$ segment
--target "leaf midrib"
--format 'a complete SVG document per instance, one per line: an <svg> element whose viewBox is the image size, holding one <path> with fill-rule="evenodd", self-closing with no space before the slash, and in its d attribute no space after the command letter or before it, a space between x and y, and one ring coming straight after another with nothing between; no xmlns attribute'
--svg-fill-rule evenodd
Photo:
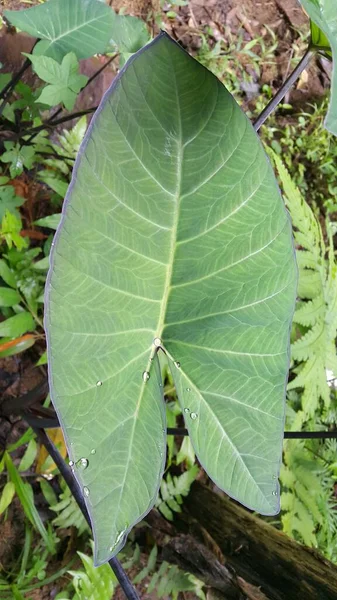
<svg viewBox="0 0 337 600"><path fill-rule="evenodd" d="M181 114L175 74L174 68L172 68L174 83L174 88L176 92L178 121L179 127L176 143L177 143L177 179L176 190L174 196L175 211L171 234L169 256L166 270L166 274L164 288L164 294L159 315L157 329L154 337L161 337L165 322L166 311L171 287L171 282L173 270L174 257L176 246L177 233L179 220L179 215L182 175L183 153ZM140 392L137 403L131 434L130 450L132 447L132 443L135 433L137 421L137 417L143 397L145 389L145 385L143 382ZM117 514L120 506L122 497L125 491L125 484L131 461L132 455L132 451L130 451L126 465L125 471L120 493Z"/></svg>
<svg viewBox="0 0 337 600"><path fill-rule="evenodd" d="M182 184L182 171L184 148L182 141L182 129L181 112L177 87L176 75L171 56L169 55L172 66L172 76L176 95L177 113L177 122L179 126L177 133L177 137L176 141L177 145L177 177L176 190L174 196L174 202L175 208L170 243L170 248L167 266L164 288L164 294L158 321L157 330L155 336L161 339L163 330L165 325L165 320L167 309L168 299L172 288L171 284L173 271L174 257L176 249L177 236L180 212L181 182Z"/></svg>
<svg viewBox="0 0 337 600"><path fill-rule="evenodd" d="M105 15L99 15L101 16L97 16L89 21L83 22L75 27L71 29L69 29L56 37L46 37L45 39L49 40L51 42L50 47L52 44L57 42L68 36L75 31L78 31L89 25L94 22L101 21L99 20L104 20Z"/></svg>

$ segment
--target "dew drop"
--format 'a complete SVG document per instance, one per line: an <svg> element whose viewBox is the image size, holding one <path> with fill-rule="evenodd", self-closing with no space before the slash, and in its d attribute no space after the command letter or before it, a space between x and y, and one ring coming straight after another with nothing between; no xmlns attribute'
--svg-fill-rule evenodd
<svg viewBox="0 0 337 600"><path fill-rule="evenodd" d="M188 392L191 392L191 388L186 388L187 393Z"/></svg>
<svg viewBox="0 0 337 600"><path fill-rule="evenodd" d="M180 368L181 367L181 363L178 361L174 361L174 365L176 368Z"/></svg>
<svg viewBox="0 0 337 600"><path fill-rule="evenodd" d="M155 347L160 347L162 344L162 342L160 338L159 337L155 337L157 338L154 338L153 343Z"/></svg>
<svg viewBox="0 0 337 600"><path fill-rule="evenodd" d="M144 371L142 375L142 378L145 383L150 379L150 373L148 371Z"/></svg>
<svg viewBox="0 0 337 600"><path fill-rule="evenodd" d="M277 475L273 475L272 477L275 481L277 479Z"/></svg>
<svg viewBox="0 0 337 600"><path fill-rule="evenodd" d="M275 496L277 495L277 492L276 491L272 491L272 495Z"/></svg>
<svg viewBox="0 0 337 600"><path fill-rule="evenodd" d="M91 452L92 455L96 454L96 449L92 449Z"/></svg>
<svg viewBox="0 0 337 600"><path fill-rule="evenodd" d="M87 498L90 494L90 491L88 487L84 486L83 491L84 494Z"/></svg>
<svg viewBox="0 0 337 600"><path fill-rule="evenodd" d="M72 467L74 466L74 461L70 460L69 462L69 466Z"/></svg>
<svg viewBox="0 0 337 600"><path fill-rule="evenodd" d="M97 381L96 386L98 387L102 386L102 381L98 380L100 381Z"/></svg>
<svg viewBox="0 0 337 600"><path fill-rule="evenodd" d="M187 406L185 409L184 407L184 412L187 413L191 412L190 411L190 410Z"/></svg>
<svg viewBox="0 0 337 600"><path fill-rule="evenodd" d="M192 412L190 415L191 419L193 420L197 419L198 416L197 413Z"/></svg>
<svg viewBox="0 0 337 600"><path fill-rule="evenodd" d="M84 458L80 458L76 463L76 467L81 470L85 470L88 466L89 462L86 458L82 457Z"/></svg>

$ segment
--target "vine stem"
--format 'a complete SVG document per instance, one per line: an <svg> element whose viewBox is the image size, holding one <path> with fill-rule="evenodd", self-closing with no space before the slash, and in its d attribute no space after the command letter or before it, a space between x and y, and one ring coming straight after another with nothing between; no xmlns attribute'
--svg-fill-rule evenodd
<svg viewBox="0 0 337 600"><path fill-rule="evenodd" d="M44 121L41 125L34 127L26 132L24 132L24 135L28 135L32 134L30 138L26 142L26 146L34 138L36 134L45 129L52 129L56 126L60 124L64 123L68 121L94 112L97 110L98 106L96 106L85 110L69 114L65 116L54 121Z"/></svg>
<svg viewBox="0 0 337 600"><path fill-rule="evenodd" d="M289 90L300 76L303 71L305 70L312 58L315 53L316 52L309 47L302 58L298 64L292 72L275 95L270 101L258 117L253 124L254 130L257 132L272 112L273 112Z"/></svg>
<svg viewBox="0 0 337 600"><path fill-rule="evenodd" d="M46 448L67 484L89 526L91 526L89 515L85 504L83 496L77 483L73 476L71 470L62 457L54 444L49 438L44 430L31 425L40 443ZM133 586L123 568L117 558L110 559L109 564L115 575L125 595L128 600L140 600L137 592ZM25 416L26 420L30 425L30 420L28 416Z"/></svg>
<svg viewBox="0 0 337 600"><path fill-rule="evenodd" d="M0 94L0 98L2 101L0 108L0 116L1 116L6 105L8 101L10 94L16 85L20 80L25 71L30 67L31 63L29 59L27 58L24 63L20 70L14 75L8 83L2 90Z"/></svg>

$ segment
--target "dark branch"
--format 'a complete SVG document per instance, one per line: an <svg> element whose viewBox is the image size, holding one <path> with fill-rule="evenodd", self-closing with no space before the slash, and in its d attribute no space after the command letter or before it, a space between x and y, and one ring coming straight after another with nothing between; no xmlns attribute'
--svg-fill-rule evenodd
<svg viewBox="0 0 337 600"><path fill-rule="evenodd" d="M290 75L283 84L276 94L271 100L256 120L253 125L255 131L258 131L262 125L269 116L276 108L282 100L286 94L308 65L310 61L314 54L314 51L309 47L299 63Z"/></svg>
<svg viewBox="0 0 337 600"><path fill-rule="evenodd" d="M56 447L51 441L43 429L35 428L31 422L29 417L26 417L27 421L32 427L36 434L40 442L46 449L52 458L66 482L88 524L91 526L89 515L80 489L69 467L63 459ZM117 578L125 595L128 600L139 600L139 596L121 565L116 558L112 558L109 563Z"/></svg>
<svg viewBox="0 0 337 600"><path fill-rule="evenodd" d="M46 121L40 125L25 132L25 136L26 135L32 134L32 136L26 143L30 142L36 134L43 130L48 129L52 129L58 125L79 117L92 113L96 111L98 107L96 106L79 112L72 113L52 122Z"/></svg>
<svg viewBox="0 0 337 600"><path fill-rule="evenodd" d="M0 107L0 116L2 115L3 111L11 93L17 84L20 80L25 71L32 65L29 59L26 59L21 68L11 79L8 83L2 90L0 94L0 97L3 101Z"/></svg>
<svg viewBox="0 0 337 600"><path fill-rule="evenodd" d="M20 397L16 398L9 398L3 401L0 407L0 415L2 416L17 415L21 414L35 404L42 401L47 397L48 391L48 383L47 379L45 379L40 383L32 390Z"/></svg>

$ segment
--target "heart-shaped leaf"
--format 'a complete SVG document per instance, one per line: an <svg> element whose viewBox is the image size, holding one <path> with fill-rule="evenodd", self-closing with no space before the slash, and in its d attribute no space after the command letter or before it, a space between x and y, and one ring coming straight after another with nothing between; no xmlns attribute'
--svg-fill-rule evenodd
<svg viewBox="0 0 337 600"><path fill-rule="evenodd" d="M285 388L289 362L289 329L295 303L296 271L291 226L270 165L251 124L222 83L164 34L132 57L108 91L91 124L79 154L54 247L47 287L46 312L51 394L64 431L76 477L84 493L94 528L96 565L106 561L120 549L131 526L142 518L154 503L164 465L165 423L161 378L156 351L163 345L172 371L189 434L198 458L217 485L253 510L272 515L279 510L278 476L282 449Z"/></svg>
<svg viewBox="0 0 337 600"><path fill-rule="evenodd" d="M48 0L47 2L25 10L14 11L4 10L4 15L12 25L42 40L35 48L35 52L39 53L38 45L40 44L44 55L59 61L69 52L74 52L79 59L90 57L97 53L104 53L110 40L113 21L115 17L114 11L108 6L97 0Z"/></svg>
<svg viewBox="0 0 337 600"><path fill-rule="evenodd" d="M331 87L331 99L329 109L325 123L326 128L337 136L337 9L336 0L300 0L302 5L314 23L318 27L312 27L312 40L315 46L322 46L322 50L329 53L329 48L326 48L326 37L330 45L333 59L333 71Z"/></svg>

